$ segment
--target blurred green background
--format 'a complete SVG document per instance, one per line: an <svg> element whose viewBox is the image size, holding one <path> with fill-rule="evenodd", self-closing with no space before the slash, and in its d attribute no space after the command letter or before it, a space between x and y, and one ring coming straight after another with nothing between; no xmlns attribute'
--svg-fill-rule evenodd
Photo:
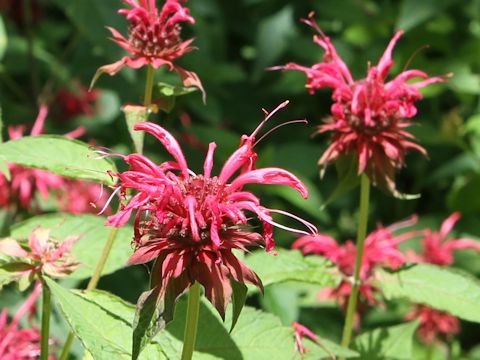
<svg viewBox="0 0 480 360"><path fill-rule="evenodd" d="M376 63L396 29L405 29L405 34L395 49L393 76L407 67L424 70L430 75L454 74L448 83L431 86L423 92L425 99L418 104L417 124L410 129L429 153L428 160L415 153L407 158L407 167L397 175L398 188L404 192L421 194L421 199L408 201L397 200L375 189L372 195L370 229L380 222L387 225L415 213L420 216L419 228L429 225L437 227L452 211L461 211L463 216L456 228L458 234L480 238L480 56L480 0L438 0L367 1L355 0L289 1L283 0L192 0L188 5L197 23L183 28L183 38L194 37L197 50L180 59L179 64L199 75L207 92L207 104L203 105L199 92L179 97L172 112L155 115L151 118L177 135L193 170L200 170L208 142L217 141L216 169L238 145L241 134L252 132L264 116L260 108L272 109L288 98L291 104L275 116L265 130L288 120L306 118L310 124L285 127L275 132L258 144L259 164L283 167L295 173L309 186L311 197L306 203L293 191L279 187L258 187L262 199L267 206L285 209L302 216L341 241L354 237L356 229L357 190L342 196L322 210L321 206L338 183L334 167L329 168L324 179L320 180L316 163L328 143L328 135L312 138L311 134L329 112L331 91L327 89L312 96L305 89L305 75L298 72L268 72L266 68L292 61L308 66L321 61L323 50L312 42L313 30L298 20L313 10L320 26L333 42L356 78L363 78L369 61ZM47 125L48 132L61 134L82 124L89 130L83 139L125 154L132 151L130 138L120 110L121 104L142 102L146 70L125 69L115 77L102 76L95 86L100 93L92 116L80 115L66 121L54 95L62 88L78 93L80 84L87 86L98 67L118 60L125 53L110 40L105 26L113 26L125 35L127 24L117 12L123 2L116 0L0 0L2 12L0 23L0 101L5 125L34 123L39 99L50 101L51 110ZM263 304L268 310L279 313L286 322L298 317L315 330L328 336L339 333L340 313L323 308L300 306L289 288L277 288L267 293ZM134 302L141 291L139 282L146 283L146 270L140 267L118 272L103 279L100 285ZM467 351L480 341L480 327L465 323L460 346ZM458 258L455 264L480 276L480 255L467 253ZM395 314L404 311L400 303L390 314L374 314L365 321L367 327L400 319ZM158 161L168 157L159 144L147 137L146 153ZM156 75L156 81L179 84L176 74L160 70ZM289 247L295 239L290 233L278 232L278 246Z"/></svg>

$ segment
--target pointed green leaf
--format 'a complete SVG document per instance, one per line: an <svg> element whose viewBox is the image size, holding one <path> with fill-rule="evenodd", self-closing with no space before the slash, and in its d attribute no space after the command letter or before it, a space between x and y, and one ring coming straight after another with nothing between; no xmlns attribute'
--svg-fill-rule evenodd
<svg viewBox="0 0 480 360"><path fill-rule="evenodd" d="M380 272L378 278L378 284L387 299L406 298L415 303L424 304L437 309L451 313L453 315L469 321L480 322L480 314L479 310L480 298L480 281L470 274L460 270L442 267L430 264L416 264L405 268L393 273L385 271Z"/></svg>
<svg viewBox="0 0 480 360"><path fill-rule="evenodd" d="M62 240L71 235L78 234L82 237L73 245L72 255L81 263L81 267L72 273L70 277L78 279L84 279L92 275L106 241L110 234L113 228L104 226L106 219L102 217L91 215L51 214L45 215L37 216L17 224L11 230L11 236L18 239L27 239L34 228L40 226L53 229L51 233L53 237ZM132 251L130 246L133 230L132 226L124 226L118 230L116 238L102 274L108 274L126 266L128 258L131 256Z"/></svg>
<svg viewBox="0 0 480 360"><path fill-rule="evenodd" d="M175 97L185 95L200 90L196 87L192 87L176 86L169 84L161 82L156 83L157 94L160 96L167 97Z"/></svg>
<svg viewBox="0 0 480 360"><path fill-rule="evenodd" d="M19 289L24 287L20 283L22 281L28 280L28 277L23 276L23 271L31 269L31 265L27 264L28 263L17 262L3 263L3 260L0 266L0 291L2 287L12 282L19 282ZM28 285L31 283L29 281Z"/></svg>
<svg viewBox="0 0 480 360"><path fill-rule="evenodd" d="M163 303L160 297L160 287L158 286L141 294L138 300L133 325L133 339L132 360L136 360L144 348L150 343L152 339L159 331L165 327L165 322L161 317L163 310Z"/></svg>
<svg viewBox="0 0 480 360"><path fill-rule="evenodd" d="M0 159L25 166L47 170L62 176L79 179L88 180L101 183L108 185L114 185L115 181L106 171L116 172L115 164L109 159L103 158L99 158L89 145L80 141L66 138L62 136L50 135L40 135L38 136L29 136L6 142L0 145Z"/></svg>
<svg viewBox="0 0 480 360"><path fill-rule="evenodd" d="M246 300L248 289L246 285L242 283L232 280L231 283L233 293L232 294L232 321L230 331L231 332L233 331L244 306Z"/></svg>
<svg viewBox="0 0 480 360"><path fill-rule="evenodd" d="M276 256L270 253L266 253L263 251L256 251L246 257L245 261L248 266L257 273L265 286L273 284L291 281L315 284L323 286L335 286L340 282L341 278L329 261L324 258L318 256L312 257L304 257L300 251L279 249Z"/></svg>
<svg viewBox="0 0 480 360"><path fill-rule="evenodd" d="M87 297L63 288L47 277L45 280L52 293L54 299L71 328L86 350L97 360L125 359L130 360L131 356L132 339L131 334L132 330L131 326L134 310L133 306L112 295L100 295L108 305L104 307L91 300ZM150 344L141 355L141 360L169 359L157 344ZM127 318L119 316L119 312ZM110 311L111 307L116 311Z"/></svg>
<svg viewBox="0 0 480 360"><path fill-rule="evenodd" d="M134 126L139 123L147 121L148 113L147 108L143 106L131 105L125 105L122 109L125 115L127 126L135 147L135 152L142 154L143 150L144 137L145 133L144 131L135 131Z"/></svg>
<svg viewBox="0 0 480 360"><path fill-rule="evenodd" d="M403 359L408 360L412 359L412 348L413 338L415 331L419 325L418 321L414 321L407 323L394 326L375 329L364 333L358 336L354 341L352 348L360 353L362 359L376 360L391 359Z"/></svg>
<svg viewBox="0 0 480 360"><path fill-rule="evenodd" d="M2 60L4 55L7 48L8 41L7 40L7 35L4 23L3 18L4 17L0 16L0 60ZM0 132L1 130L1 125L0 127ZM0 137L0 141L1 143L1 139Z"/></svg>

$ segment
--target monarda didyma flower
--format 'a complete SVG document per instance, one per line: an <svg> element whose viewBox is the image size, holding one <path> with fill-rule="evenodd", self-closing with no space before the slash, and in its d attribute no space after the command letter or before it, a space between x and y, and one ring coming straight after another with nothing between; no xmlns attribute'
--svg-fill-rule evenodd
<svg viewBox="0 0 480 360"><path fill-rule="evenodd" d="M203 92L203 88L200 80L196 73L184 69L174 64L176 59L195 49L191 44L193 39L183 41L180 35L182 22L194 24L195 20L189 13L189 9L181 5L182 0L166 0L160 11L157 7L156 0L121 0L132 8L119 10L120 14L125 15L130 24L128 38L126 38L113 28L107 27L113 36L113 40L132 56L126 56L114 63L100 67L95 74L92 85L103 72L113 76L126 66L136 69L149 65L156 69L166 65L170 71L176 71L181 77L185 86L196 86Z"/></svg>
<svg viewBox="0 0 480 360"><path fill-rule="evenodd" d="M443 77L431 77L419 70L405 70L390 81L385 81L393 65L392 50L404 31L397 31L376 66L369 66L366 78L359 80L354 80L347 66L338 54L332 43L315 22L311 13L309 19L302 20L318 32L314 37L314 41L325 50L323 62L307 67L292 63L276 67L272 69L297 70L307 73L307 89L313 94L316 90L326 87L333 88L331 114L324 125L320 125L316 133L332 132L332 142L319 160L319 165L323 171L327 165L347 154L354 157L359 175L365 173L377 185L389 191L395 195L399 195L394 182L395 171L405 165L405 155L408 150L414 150L426 156L425 149L412 141L414 137L404 129L412 124L408 119L413 117L418 113L414 103L422 98L419 89L431 84L444 81ZM416 78L421 80L413 83L408 81Z"/></svg>
<svg viewBox="0 0 480 360"><path fill-rule="evenodd" d="M275 111L268 115L251 136L243 136L240 146L225 163L218 176L212 176L215 143L210 143L204 164L203 174L196 174L188 168L186 160L178 143L172 135L160 126L147 122L136 124L135 130L145 131L155 136L175 159L158 165L142 155L132 154L124 157L131 170L115 175L121 180L117 189L127 201L118 213L108 218L108 224L117 227L125 224L135 211L135 233L134 238L135 252L129 260L131 264L147 263L156 260L152 270L152 288L156 288L160 296L170 300L175 299L197 281L205 288L205 294L223 317L232 294L232 282L251 283L262 289L261 279L235 256L232 250L246 251L248 247L264 244L267 251L274 249L273 226L293 230L275 222L269 213L289 214L285 212L264 207L253 193L243 189L246 184L279 184L295 188L305 199L308 195L306 187L298 178L284 169L271 167L255 169L256 154L253 150L256 135L261 127ZM263 233L255 232L247 222L253 213L263 225ZM127 196L127 189L134 189L137 193L131 197ZM312 225L295 216L291 216L313 229Z"/></svg>

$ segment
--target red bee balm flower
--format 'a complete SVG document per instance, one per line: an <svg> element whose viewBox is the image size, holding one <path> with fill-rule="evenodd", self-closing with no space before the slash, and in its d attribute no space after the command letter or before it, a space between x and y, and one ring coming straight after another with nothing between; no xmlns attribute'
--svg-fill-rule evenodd
<svg viewBox="0 0 480 360"><path fill-rule="evenodd" d="M425 156L426 150L412 141L413 136L404 129L413 123L404 119L413 118L417 111L414 103L422 98L419 89L430 84L444 81L443 77L431 77L419 70L406 70L386 83L386 78L393 64L392 51L396 43L403 34L403 30L396 33L376 66L369 66L366 78L355 81L346 65L337 52L330 40L313 20L311 14L309 19L302 20L318 32L314 37L314 41L326 51L321 63L314 65L311 68L292 63L272 69L299 70L307 74L307 87L310 93L325 87L330 87L334 90L332 97L335 103L331 107L331 116L324 125L318 127L317 133L332 132L332 142L320 159L319 164L322 169L343 155L353 154L358 164L358 174L366 173L373 182L397 195L394 180L395 170L405 165L405 153L412 148ZM413 78L423 79L415 83L406 83Z"/></svg>
<svg viewBox="0 0 480 360"><path fill-rule="evenodd" d="M191 45L193 39L182 41L180 36L181 28L180 22L196 23L194 18L189 15L189 10L180 4L182 0L166 0L160 12L156 4L156 0L142 0L138 2L134 0L121 0L132 7L129 9L121 9L118 13L125 15L130 24L128 40L115 29L108 27L113 36L115 42L131 54L114 63L100 67L94 77L92 85L101 74L106 73L112 76L126 66L136 69L150 64L155 69L165 65L172 71L176 71L181 76L185 86L196 86L203 91L203 87L196 73L184 69L174 64L173 61L194 49Z"/></svg>
<svg viewBox="0 0 480 360"><path fill-rule="evenodd" d="M413 225L418 219L414 216L405 221L397 223L385 228L380 226L376 230L369 234L365 240L365 245L364 254L360 271L360 298L363 302L363 308L360 308L359 312L363 311L366 305L375 305L379 303L375 298L375 293L379 290L373 286L374 272L378 266L386 266L392 269L396 269L407 261L405 257L398 248L398 244L410 238L416 234L415 232L407 232L397 236L392 233L398 229ZM354 267L357 249L354 243L350 239L344 245L339 245L334 238L327 235L317 234L313 236L304 236L300 238L293 244L292 248L299 249L305 254L314 254L324 256L336 264L345 278L336 288L327 288L321 292L321 297L335 298L341 307L345 308L352 289L352 284L350 280L354 273Z"/></svg>
<svg viewBox="0 0 480 360"><path fill-rule="evenodd" d="M405 318L407 320L413 320L420 319L420 324L418 329L418 333L422 341L427 344L431 344L435 342L440 335L449 336L454 336L460 332L460 320L449 313L434 309L424 305L416 305L414 310L407 314Z"/></svg>
<svg viewBox="0 0 480 360"><path fill-rule="evenodd" d="M197 175L187 167L187 163L178 143L170 133L156 124L146 122L135 125L135 130L144 130L155 136L175 159L158 165L141 155L133 154L123 157L132 169L117 175L120 180L119 190L126 199L126 188L138 191L117 214L108 218L108 225L121 226L127 222L133 211L136 211L134 241L136 250L129 262L133 264L145 263L157 259L152 272L153 286L160 286L160 296L167 294L168 298L176 298L197 280L204 286L206 296L223 316L232 293L231 280L243 283L247 282L262 288L261 282L256 274L234 256L232 249L246 250L246 246L255 246L263 242L267 251L274 249L273 226L285 227L273 221L269 212L285 212L264 207L253 193L242 189L248 183L287 185L297 190L305 199L309 192L300 180L288 171L278 168L268 168L254 169L256 154L253 150L255 135L268 118L270 114L251 136L244 135L240 146L225 163L218 176L211 176L216 143L210 143L204 165L203 174ZM248 229L248 217L246 212L255 214L263 224L263 235ZM241 174L231 180L238 170Z"/></svg>

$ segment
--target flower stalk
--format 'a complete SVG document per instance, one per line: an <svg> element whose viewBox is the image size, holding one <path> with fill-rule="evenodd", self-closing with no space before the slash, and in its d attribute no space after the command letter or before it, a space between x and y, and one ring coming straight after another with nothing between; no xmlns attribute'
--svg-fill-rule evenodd
<svg viewBox="0 0 480 360"><path fill-rule="evenodd" d="M41 332L41 347L40 360L48 360L49 354L49 329L50 325L51 303L51 295L50 290L45 284L42 288L42 309Z"/></svg>
<svg viewBox="0 0 480 360"><path fill-rule="evenodd" d="M196 341L197 329L199 313L200 297L200 284L196 281L193 286L189 289L188 300L186 323L184 335L184 340L181 360L191 360L193 355L194 350Z"/></svg>
<svg viewBox="0 0 480 360"><path fill-rule="evenodd" d="M146 83L145 87L144 102L144 106L148 108L151 105L152 101L153 88L154 76L154 68L150 65L148 65L147 68Z"/></svg>
<svg viewBox="0 0 480 360"><path fill-rule="evenodd" d="M362 264L366 235L367 231L368 215L369 202L370 184L369 177L365 174L361 174L360 199L360 208L359 221L357 235L357 245L356 243L357 250L355 264L354 275L351 294L348 303L345 323L343 331L341 346L348 347L351 339L355 314L356 310L358 296L360 285L360 272Z"/></svg>

